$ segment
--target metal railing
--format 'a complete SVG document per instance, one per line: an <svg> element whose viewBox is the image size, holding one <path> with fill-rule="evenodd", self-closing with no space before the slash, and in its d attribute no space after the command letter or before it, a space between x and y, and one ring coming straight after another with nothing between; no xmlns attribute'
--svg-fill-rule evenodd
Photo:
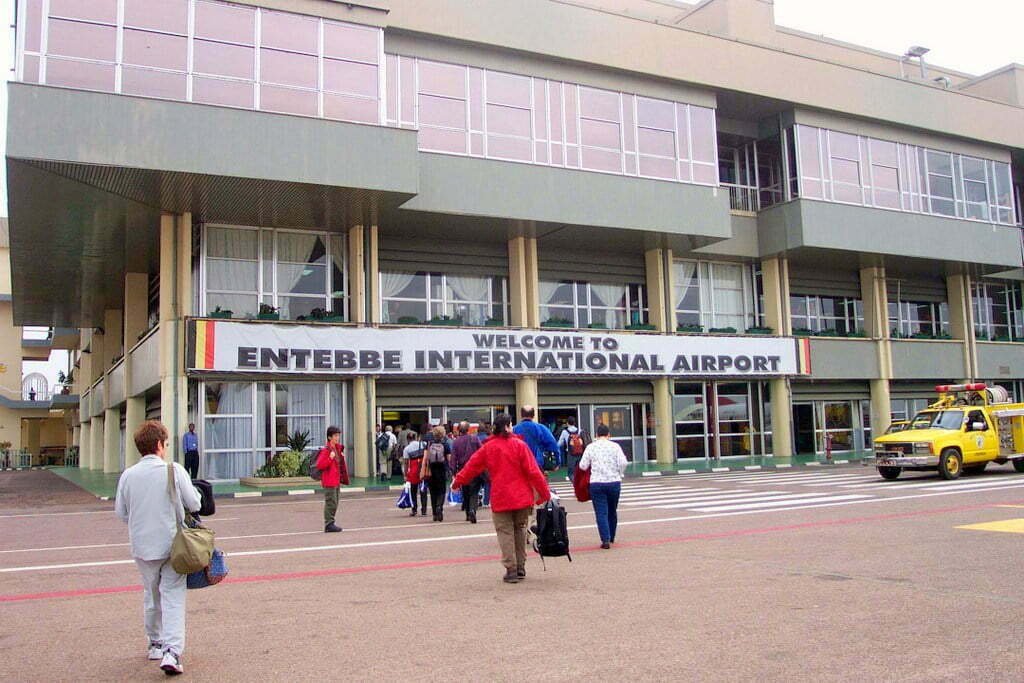
<svg viewBox="0 0 1024 683"><path fill-rule="evenodd" d="M752 186L748 186L722 183L722 187L729 188L730 210L753 213L759 210L760 206L758 188Z"/></svg>

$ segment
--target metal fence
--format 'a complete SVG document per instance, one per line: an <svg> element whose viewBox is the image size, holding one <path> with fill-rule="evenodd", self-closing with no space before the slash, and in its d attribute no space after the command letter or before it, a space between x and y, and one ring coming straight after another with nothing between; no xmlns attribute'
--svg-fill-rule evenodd
<svg viewBox="0 0 1024 683"><path fill-rule="evenodd" d="M734 211L739 211L752 213L759 210L759 197L758 188L751 186L746 186L722 183L722 186L728 188L730 201L730 209Z"/></svg>

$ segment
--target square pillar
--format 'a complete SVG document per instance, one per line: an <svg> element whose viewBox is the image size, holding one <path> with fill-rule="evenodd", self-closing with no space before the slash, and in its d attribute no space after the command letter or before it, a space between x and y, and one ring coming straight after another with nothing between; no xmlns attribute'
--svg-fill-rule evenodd
<svg viewBox="0 0 1024 683"><path fill-rule="evenodd" d="M91 469L90 463L91 453L91 421L82 421L78 429L79 433L78 447L79 445L79 469Z"/></svg>
<svg viewBox="0 0 1024 683"><path fill-rule="evenodd" d="M116 473L121 471L120 464L120 410L115 408L107 408L104 413L103 441L104 445L103 456L103 473Z"/></svg>
<svg viewBox="0 0 1024 683"><path fill-rule="evenodd" d="M125 349L124 342L123 311L119 309L107 309L104 314L104 350L103 367L105 372L111 368L116 357L123 354Z"/></svg>
<svg viewBox="0 0 1024 683"><path fill-rule="evenodd" d="M104 470L104 432L105 428L103 415L92 417L90 432L90 445L89 470Z"/></svg>
<svg viewBox="0 0 1024 683"><path fill-rule="evenodd" d="M670 279L671 260L666 264L666 250L656 248L645 251L645 261L647 304L649 312L649 321L658 332L666 333L673 332L675 328L672 301L672 293Z"/></svg>
<svg viewBox="0 0 1024 683"><path fill-rule="evenodd" d="M363 225L359 224L350 227L347 236L348 242L347 257L349 297L349 321L357 323L369 323L371 317L367 313L367 289L366 284L367 276L365 264L365 229Z"/></svg>
<svg viewBox="0 0 1024 683"><path fill-rule="evenodd" d="M950 330L952 338L963 341L963 349L965 376L960 378L969 382L974 380L978 373L977 350L974 332L974 312L972 302L972 287L971 276L964 274L948 276L946 280L948 306L950 318Z"/></svg>
<svg viewBox="0 0 1024 683"><path fill-rule="evenodd" d="M887 286L885 269L881 267L868 267L860 269L861 288L865 322L865 331L868 337L875 340L879 364L879 377L869 380L872 435L881 435L889 428L891 420L890 393L890 382L893 376L891 345L891 332L889 324Z"/></svg>
<svg viewBox="0 0 1024 683"><path fill-rule="evenodd" d="M677 460L677 449L674 420L673 397L674 393L673 388L674 379L670 378L660 378L652 381L653 388L656 446L656 461L661 464L671 464Z"/></svg>
<svg viewBox="0 0 1024 683"><path fill-rule="evenodd" d="M890 388L889 380L869 380L870 398L871 428L873 437L883 435L891 423L891 411Z"/></svg>
<svg viewBox="0 0 1024 683"><path fill-rule="evenodd" d="M129 467L140 461L141 455L135 445L133 435L135 431L145 420L145 400L144 396L139 396L135 397L129 397L126 402L126 447L125 468Z"/></svg>
<svg viewBox="0 0 1024 683"><path fill-rule="evenodd" d="M126 273L124 289L123 330L124 348L126 352L138 342L139 336L148 328L148 296L149 278L147 273Z"/></svg>
<svg viewBox="0 0 1024 683"><path fill-rule="evenodd" d="M540 324L539 304L539 271L538 267L536 239L523 236L518 236L510 239L508 243L509 257L509 270L510 326L538 328Z"/></svg>
<svg viewBox="0 0 1024 683"><path fill-rule="evenodd" d="M188 420L188 395L184 364L185 333L184 318L192 312L192 240L191 213L179 215L163 214L160 220L160 330L159 356L161 388L161 420L170 434L167 460L182 461L184 456L180 452L179 437L185 430Z"/></svg>
<svg viewBox="0 0 1024 683"><path fill-rule="evenodd" d="M792 335L792 330L788 276L788 260L782 256L761 260L765 324L773 330L776 335L787 336Z"/></svg>
<svg viewBox="0 0 1024 683"><path fill-rule="evenodd" d="M793 420L790 382L784 378L777 378L769 381L770 400L772 424L772 452L774 456L789 457L794 454L792 428Z"/></svg>
<svg viewBox="0 0 1024 683"><path fill-rule="evenodd" d="M374 445L376 408L375 387L375 378L371 377L361 376L352 379L353 422L350 428L352 434L353 448L353 476L360 477L372 477L376 469L376 454Z"/></svg>
<svg viewBox="0 0 1024 683"><path fill-rule="evenodd" d="M531 405L539 410L538 380L536 376L525 376L515 380L516 406L517 410L525 405ZM518 413L512 416L514 421L518 421L519 417Z"/></svg>

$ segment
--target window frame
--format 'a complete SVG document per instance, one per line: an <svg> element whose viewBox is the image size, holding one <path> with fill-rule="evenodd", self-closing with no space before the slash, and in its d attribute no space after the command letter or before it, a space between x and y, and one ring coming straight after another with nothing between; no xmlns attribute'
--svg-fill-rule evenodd
<svg viewBox="0 0 1024 683"><path fill-rule="evenodd" d="M388 302L415 303L424 305L425 316L421 320L421 324L427 324L434 317L433 310L434 305L440 305L444 315L455 317L452 306L460 304L471 305L487 305L492 314L496 305L502 311L504 328L510 325L510 305L508 293L508 277L503 275L472 275L472 277L486 278L488 283L488 301L473 301L449 297L448 273L431 271L413 271L394 269L378 271L378 289L382 324L403 324L396 321L386 320ZM424 277L424 297L383 297L382 279L385 274L393 272L408 273ZM433 278L441 278L439 285L440 298L433 297L431 293L434 289ZM500 300L496 299L495 292L496 278L501 283ZM464 322L468 327L473 325ZM490 314L489 319L494 317Z"/></svg>
<svg viewBox="0 0 1024 683"><path fill-rule="evenodd" d="M540 279L544 283L552 284L558 287L565 285L571 286L572 296L572 304L550 304L539 302L539 315L544 318L544 310L548 309L547 319L551 319L550 308L562 309L571 307L573 314L573 329L586 329L593 324L594 311L621 313L626 322L623 327L607 327L607 329L626 329L630 326L649 324L649 306L645 283L632 282L614 283L605 283L563 279L559 280ZM625 305L622 309L616 306L594 304L594 294L592 288L594 284L610 284L623 287L625 291ZM585 288L586 296L580 297L580 288ZM635 312L640 322L631 322Z"/></svg>

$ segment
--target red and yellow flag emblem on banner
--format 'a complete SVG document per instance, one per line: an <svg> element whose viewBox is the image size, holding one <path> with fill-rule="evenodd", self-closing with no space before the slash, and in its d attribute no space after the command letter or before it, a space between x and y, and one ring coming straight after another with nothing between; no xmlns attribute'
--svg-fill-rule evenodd
<svg viewBox="0 0 1024 683"><path fill-rule="evenodd" d="M194 368L200 370L210 370L214 368L215 334L215 321L211 320L197 320L195 323L195 347Z"/></svg>
<svg viewBox="0 0 1024 683"><path fill-rule="evenodd" d="M811 364L810 339L806 338L800 338L796 340L797 346L797 351L798 373L802 375L811 375Z"/></svg>

